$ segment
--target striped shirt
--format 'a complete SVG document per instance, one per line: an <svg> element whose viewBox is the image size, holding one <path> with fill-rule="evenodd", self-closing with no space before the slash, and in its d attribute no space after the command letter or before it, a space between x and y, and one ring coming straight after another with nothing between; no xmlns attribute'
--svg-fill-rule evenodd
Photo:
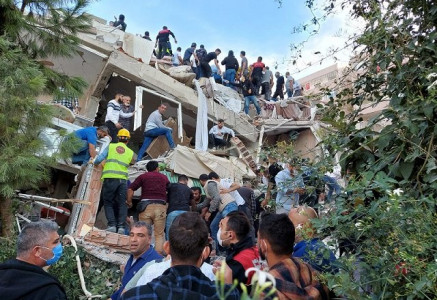
<svg viewBox="0 0 437 300"><path fill-rule="evenodd" d="M132 112L128 113L124 113L121 109L121 105L120 104L117 100L114 99L110 101L109 102L107 106L107 111L106 115L105 122L110 121L115 124L119 123L119 120L120 116L124 118L128 118L132 117L134 113Z"/></svg>

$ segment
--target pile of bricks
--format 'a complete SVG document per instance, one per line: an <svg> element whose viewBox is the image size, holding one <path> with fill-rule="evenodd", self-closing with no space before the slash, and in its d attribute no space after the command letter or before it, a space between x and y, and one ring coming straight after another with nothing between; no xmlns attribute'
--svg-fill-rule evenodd
<svg viewBox="0 0 437 300"><path fill-rule="evenodd" d="M253 158L250 154L250 153L242 141L237 137L231 139L231 143L236 147L240 155L240 156L247 165L255 172L257 168L257 166Z"/></svg>

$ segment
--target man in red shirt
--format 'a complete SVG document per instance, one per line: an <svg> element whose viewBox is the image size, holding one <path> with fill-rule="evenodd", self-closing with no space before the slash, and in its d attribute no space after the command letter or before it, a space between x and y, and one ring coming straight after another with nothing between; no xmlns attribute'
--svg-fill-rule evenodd
<svg viewBox="0 0 437 300"><path fill-rule="evenodd" d="M127 197L127 203L130 208L132 205L132 197L136 189L141 188L141 200L137 207L139 214L139 220L147 223L154 226L155 244L155 248L157 252L163 254L164 232L166 220L167 202L167 188L170 183L167 177L159 172L159 166L157 161L149 161L146 166L147 172L137 177L133 183L129 187Z"/></svg>
<svg viewBox="0 0 437 300"><path fill-rule="evenodd" d="M262 77L263 73L263 69L265 68L265 64L262 61L262 56L258 57L257 62L253 63L252 66L249 76L255 88L255 96L259 95L259 90L261 86Z"/></svg>

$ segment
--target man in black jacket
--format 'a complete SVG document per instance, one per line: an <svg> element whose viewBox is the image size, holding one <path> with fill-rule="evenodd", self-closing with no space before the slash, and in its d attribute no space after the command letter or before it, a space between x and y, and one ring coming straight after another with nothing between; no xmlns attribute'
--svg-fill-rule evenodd
<svg viewBox="0 0 437 300"><path fill-rule="evenodd" d="M0 299L15 300L13 299L28 300L34 299L61 300L67 299L64 289L57 279L42 269L42 267L56 263L62 255L62 246L60 242L60 238L57 232L58 225L51 221L40 221L27 224L19 235L17 242L17 257L0 265Z"/></svg>
<svg viewBox="0 0 437 300"><path fill-rule="evenodd" d="M236 72L238 71L239 65L238 61L237 60L234 55L234 51L230 50L227 57L226 57L222 60L221 64L224 65L226 70L224 74L224 79L232 83L235 81ZM230 86L230 84L226 82L226 86Z"/></svg>
<svg viewBox="0 0 437 300"><path fill-rule="evenodd" d="M242 77L241 75L241 82L238 84L231 83L232 85L237 86L242 88L242 91L245 102L244 103L244 111L247 116L248 116L250 103L253 103L256 109L257 113L257 115L259 115L261 111L255 92L255 87L251 81L247 78L247 75L243 75Z"/></svg>

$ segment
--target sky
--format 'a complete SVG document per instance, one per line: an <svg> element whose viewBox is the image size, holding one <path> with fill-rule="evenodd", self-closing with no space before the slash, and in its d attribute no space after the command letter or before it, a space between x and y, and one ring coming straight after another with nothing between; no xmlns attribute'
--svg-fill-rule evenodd
<svg viewBox="0 0 437 300"><path fill-rule="evenodd" d="M179 45L182 49L182 53L194 42L205 45L205 49L209 52L219 47L222 51L219 61L225 58L229 50L233 50L237 59L241 50L245 51L250 64L256 61L257 56L262 56L265 64L273 71L277 70L283 74L288 70L296 78L300 78L318 70L333 64L334 60L329 60L319 65L320 55L314 53L321 51L322 53L331 47L342 45L345 39L339 36L340 29L343 33L357 30L350 21L347 12L341 11L324 22L320 29L320 33L309 40L304 49L302 57L295 66L291 62L291 44L298 43L307 38L307 34L293 34L293 29L301 23L306 23L313 17L310 10L304 5L305 0L283 0L281 5L276 0L235 0L209 1L191 0L187 1L173 0L126 0L122 1L106 0L94 0L88 8L87 12L110 21L120 14L124 14L128 32L142 35L148 30L153 41L157 34L165 24L175 35L178 42L176 46L171 38L173 50ZM351 51L344 51L338 57L341 62L347 62ZM322 0L317 0L319 6L323 6ZM313 66L308 68L308 63Z"/></svg>

